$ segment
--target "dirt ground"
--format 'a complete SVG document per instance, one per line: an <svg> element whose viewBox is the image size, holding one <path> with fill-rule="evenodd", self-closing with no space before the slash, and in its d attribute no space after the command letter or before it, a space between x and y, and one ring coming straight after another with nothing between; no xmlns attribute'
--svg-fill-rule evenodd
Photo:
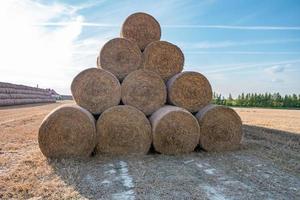
<svg viewBox="0 0 300 200"><path fill-rule="evenodd" d="M244 122L244 136L242 144L239 150L233 152L215 153L208 153L199 149L195 152L190 154L177 156L169 156L152 153L144 156L133 156L113 157L98 155L85 160L48 160L41 153L38 147L37 136L39 125L46 114L59 105L71 102L60 102L55 104L46 104L0 108L0 199L210 199L214 200L233 199L300 199L300 135L294 133L300 133L300 111L284 110L250 109L237 109Z"/></svg>
<svg viewBox="0 0 300 200"><path fill-rule="evenodd" d="M274 109L270 109L248 108L235 108L235 109L241 117L243 121L244 124L257 126L274 129L291 132L294 133L299 133L300 135L300 110L294 110Z"/></svg>

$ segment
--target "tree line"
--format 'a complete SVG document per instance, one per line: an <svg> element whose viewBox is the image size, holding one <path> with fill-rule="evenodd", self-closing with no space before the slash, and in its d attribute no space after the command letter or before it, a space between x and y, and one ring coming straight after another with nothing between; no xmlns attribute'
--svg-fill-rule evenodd
<svg viewBox="0 0 300 200"><path fill-rule="evenodd" d="M214 104L230 106L252 107L260 107L281 108L300 108L300 94L284 95L284 96L277 93L272 94L270 93L259 94L255 93L249 93L245 94L245 93L240 94L237 98L233 98L231 94L229 94L228 98L226 98L220 94L214 93L213 94L213 102Z"/></svg>

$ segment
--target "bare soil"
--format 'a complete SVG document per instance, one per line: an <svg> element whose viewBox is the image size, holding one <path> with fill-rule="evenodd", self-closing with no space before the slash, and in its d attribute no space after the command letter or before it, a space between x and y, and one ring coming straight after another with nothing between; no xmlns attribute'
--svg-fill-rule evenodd
<svg viewBox="0 0 300 200"><path fill-rule="evenodd" d="M131 156L113 157L98 155L85 160L49 160L44 157L38 148L37 131L42 120L53 108L72 101L66 101L53 104L45 104L5 107L0 109L0 199L150 199L215 199L219 200L228 199L300 199L300 134L300 127L299 123L300 111L259 109L237 109L244 122L244 136L242 144L239 150L233 152L213 153L207 153L200 149L193 153L179 156L169 156L152 153L144 156Z"/></svg>

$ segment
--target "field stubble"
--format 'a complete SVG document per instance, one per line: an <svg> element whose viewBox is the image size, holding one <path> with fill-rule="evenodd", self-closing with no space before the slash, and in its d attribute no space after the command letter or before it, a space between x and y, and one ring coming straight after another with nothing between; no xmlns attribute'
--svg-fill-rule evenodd
<svg viewBox="0 0 300 200"><path fill-rule="evenodd" d="M236 108L245 124L243 128L244 134L242 145L238 151L218 153L208 153L199 149L195 152L187 155L171 156L156 154L152 154L141 156L124 156L120 157L98 156L83 160L49 160L44 157L38 148L37 137L38 128L43 118L53 109L59 105L73 102L67 101L54 104L43 104L0 108L0 199L27 199L31 198L40 199L48 198L57 199L65 198L82 199L165 199L172 195L172 199L300 199L300 175L300 136L300 111L287 110L253 109Z"/></svg>

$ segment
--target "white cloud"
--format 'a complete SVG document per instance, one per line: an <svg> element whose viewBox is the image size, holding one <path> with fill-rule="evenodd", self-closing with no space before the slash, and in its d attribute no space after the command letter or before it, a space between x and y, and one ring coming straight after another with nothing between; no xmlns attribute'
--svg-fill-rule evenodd
<svg viewBox="0 0 300 200"><path fill-rule="evenodd" d="M24 0L20 1L16 0L0 1L0 21L1 27L0 44L0 52L1 56L0 63L0 80L10 82L30 85L34 86L38 84L42 87L53 87L60 92L68 93L68 86L72 78L69 74L75 74L76 70L72 68L73 62L73 51L79 49L73 45L81 33L82 29L82 24L84 20L83 16L76 14L76 8L61 4L44 5L36 1ZM46 22L59 19L63 19L72 22L65 26L51 29L46 27L32 26L34 24Z"/></svg>
<svg viewBox="0 0 300 200"><path fill-rule="evenodd" d="M264 40L244 41L219 41L215 42L209 41L205 41L190 43L183 43L177 42L185 49L204 49L219 48L223 48L237 46L246 46L253 45L268 44L272 44L291 43L295 43L300 42L300 39L287 39L281 40L277 39L279 40Z"/></svg>
<svg viewBox="0 0 300 200"><path fill-rule="evenodd" d="M292 30L299 31L300 29L300 27L298 26L239 26L221 25L198 25L194 24L194 25L183 24L180 24L176 25L165 25L162 27L169 28L183 28L202 29L224 29L243 30L283 30L287 30L291 31Z"/></svg>
<svg viewBox="0 0 300 200"><path fill-rule="evenodd" d="M269 66L285 66L285 68L289 68L293 65L292 64L300 63L300 60L288 60L284 61L277 62L253 63L241 63L237 64L215 65L207 66L207 68L213 68L213 70L210 70L204 71L209 74L222 73L236 71L238 71L252 68L263 67L264 67L265 71L265 73ZM266 66L267 68L265 68Z"/></svg>
<svg viewBox="0 0 300 200"><path fill-rule="evenodd" d="M265 69L266 72L271 75L274 75L278 73L284 72L285 68L285 66L283 65L276 65Z"/></svg>
<svg viewBox="0 0 300 200"><path fill-rule="evenodd" d="M285 81L282 79L278 78L274 78L273 77L272 82L277 83L283 83Z"/></svg>
<svg viewBox="0 0 300 200"><path fill-rule="evenodd" d="M210 55L214 54L219 55L300 55L300 52L290 51L186 51L183 53L187 54L200 55L206 55L206 54Z"/></svg>

